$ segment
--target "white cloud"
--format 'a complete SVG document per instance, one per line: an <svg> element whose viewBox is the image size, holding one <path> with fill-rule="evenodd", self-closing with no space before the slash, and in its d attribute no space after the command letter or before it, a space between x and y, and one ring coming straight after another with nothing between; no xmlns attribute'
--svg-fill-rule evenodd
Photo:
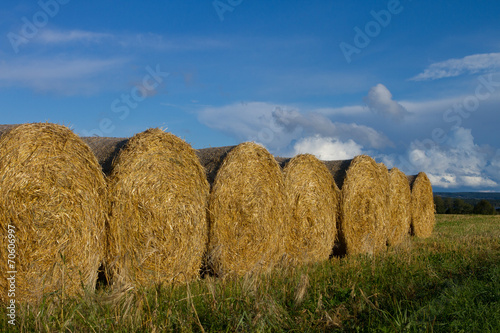
<svg viewBox="0 0 500 333"><path fill-rule="evenodd" d="M348 116L360 116L365 115L369 113L369 109L360 105L354 105L350 106L347 106L335 108L320 108L313 110L317 113L327 116L341 115Z"/></svg>
<svg viewBox="0 0 500 333"><path fill-rule="evenodd" d="M421 73L411 78L410 80L417 81L434 80L449 77L454 77L465 74L471 74L483 72L490 72L500 68L500 53L489 53L485 54L477 54L458 59L449 59L445 61L434 63L432 64Z"/></svg>
<svg viewBox="0 0 500 333"><path fill-rule="evenodd" d="M380 83L370 89L367 96L363 98L364 101L373 112L395 119L401 120L410 113L400 104L392 99L392 94L384 85Z"/></svg>
<svg viewBox="0 0 500 333"><path fill-rule="evenodd" d="M181 51L202 50L219 49L228 47L232 44L224 40L211 37L204 37L185 35L168 36L152 33L129 33L115 34L82 30L43 29L39 32L34 40L38 43L52 45L80 42L87 43L100 43L107 42L102 46L116 49L117 47L128 48L163 51Z"/></svg>
<svg viewBox="0 0 500 333"><path fill-rule="evenodd" d="M19 60L7 62L6 61L0 62L0 86L7 87L17 86L33 88L39 91L54 92L66 94L78 94L84 92L88 93L98 91L103 88L101 84L96 84L95 80L89 80L99 75L111 71L124 65L128 60L124 58L100 59L28 59L24 58Z"/></svg>
<svg viewBox="0 0 500 333"><path fill-rule="evenodd" d="M347 123L333 122L323 115L313 111L305 114L295 110L289 110L284 107L278 107L272 104L260 102L251 102L249 103L241 103L220 107L211 107L202 109L197 116L200 122L210 127L221 131L236 138L241 141L248 140L261 142L269 149L277 153L282 153L289 148L293 141L317 135L327 138L331 138L346 143L350 138L361 145L376 148L383 148L394 144L384 135L370 127L353 123Z"/></svg>
<svg viewBox="0 0 500 333"><path fill-rule="evenodd" d="M394 145L386 136L370 127L353 123L347 123L333 122L325 116L314 111L304 114L297 111L290 111L281 109L277 109L272 113L276 123L283 127L286 131L291 132L301 129L305 135L320 135L326 137L330 137L337 138L344 141L351 138L364 145L376 148L382 148Z"/></svg>
<svg viewBox="0 0 500 333"><path fill-rule="evenodd" d="M295 155L300 154L309 153L314 155L321 160L344 160L353 158L358 155L362 154L362 146L356 143L352 139L345 142L343 142L333 138L317 136L304 138L298 141L293 147Z"/></svg>
<svg viewBox="0 0 500 333"><path fill-rule="evenodd" d="M104 71L110 68L124 63L124 59L81 59L67 60L57 59L55 60L48 60L32 61L24 64L20 62L6 63L0 63L0 80L21 81L53 80L54 79L67 79L90 75Z"/></svg>
<svg viewBox="0 0 500 333"><path fill-rule="evenodd" d="M99 42L106 38L110 38L114 36L106 33L101 33L79 30L70 30L66 31L60 30L43 29L37 36L36 40L40 43L51 44L56 44L72 42L80 41L89 42Z"/></svg>
<svg viewBox="0 0 500 333"><path fill-rule="evenodd" d="M299 133L287 132L275 122L272 115L276 106L268 103L260 102L253 102L249 103L237 103L220 107L207 107L201 110L198 114L198 120L209 127L225 133L241 141L257 141L265 144L268 149L278 149L288 146L294 138L300 135Z"/></svg>
<svg viewBox="0 0 500 333"><path fill-rule="evenodd" d="M408 159L413 168L409 173L416 173L419 171L425 171L428 175L433 185L436 186L446 188L469 187L474 188L495 187L499 185L500 181L500 170L488 170L488 166L491 165L492 158L491 148L476 145L470 129L467 129L459 127L451 131L449 136L445 143L441 146L436 145L429 147L418 141L412 142L408 155Z"/></svg>
<svg viewBox="0 0 500 333"><path fill-rule="evenodd" d="M430 114L441 113L441 114L455 104L463 102L465 96L455 96L451 97L436 99L432 99L420 101L400 101L400 104L413 115L420 115L427 116Z"/></svg>

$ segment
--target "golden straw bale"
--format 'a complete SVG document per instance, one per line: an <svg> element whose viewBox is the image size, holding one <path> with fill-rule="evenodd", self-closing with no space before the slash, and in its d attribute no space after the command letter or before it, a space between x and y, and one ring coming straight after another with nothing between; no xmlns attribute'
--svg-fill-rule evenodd
<svg viewBox="0 0 500 333"><path fill-rule="evenodd" d="M334 246L337 232L336 219L338 202L340 192L332 176L326 166L314 156L309 154L302 154L293 158L284 166L285 186L287 198L287 208L290 212L290 232L286 243L287 253L293 261L299 263L316 262L328 259Z"/></svg>
<svg viewBox="0 0 500 333"><path fill-rule="evenodd" d="M425 238L431 236L435 223L435 210L432 187L431 183L427 176L424 172L420 172L418 175L412 176L408 176L408 180L411 188L411 234L418 237Z"/></svg>
<svg viewBox="0 0 500 333"><path fill-rule="evenodd" d="M108 239L108 268L112 275L111 280L114 285L123 283L143 287L156 283L183 282L197 278L207 245L208 229L206 215L209 187L204 171L194 151L190 145L174 135L157 128L140 133L129 139L114 159L109 180L109 186L111 198L111 208Z"/></svg>
<svg viewBox="0 0 500 333"><path fill-rule="evenodd" d="M386 248L385 231L385 222L387 218L387 206L388 178L384 176L381 169L371 157L364 155L360 155L351 160L337 161L328 161L324 162L332 174L341 192L339 208L339 240L340 251L336 254L372 254L380 251Z"/></svg>
<svg viewBox="0 0 500 333"><path fill-rule="evenodd" d="M397 168L392 168L389 173L390 188L389 211L390 214L387 225L387 239L388 245L393 246L402 243L409 234L410 230L411 213L410 209L411 193L409 184L406 175Z"/></svg>
<svg viewBox="0 0 500 333"><path fill-rule="evenodd" d="M229 152L223 162L218 172L209 199L210 233L208 259L208 265L213 272L219 276L230 274L242 275L246 273L268 268L280 261L284 252L284 244L287 233L286 226L287 220L285 206L285 196L283 175L279 166L270 153L263 147L254 143L249 142L240 144Z"/></svg>
<svg viewBox="0 0 500 333"><path fill-rule="evenodd" d="M15 275L15 300L38 303L46 293L58 293L71 296L81 294L86 290L95 290L98 271L104 255L106 212L106 183L99 164L89 148L77 135L64 126L47 123L33 123L4 128L0 138L0 225L1 231L0 254L6 265L0 274L1 299L6 301L11 280L6 280L13 275L8 271L17 271ZM7 251L9 239L14 245L9 247L13 251Z"/></svg>
<svg viewBox="0 0 500 333"><path fill-rule="evenodd" d="M390 219L391 215L390 214L391 207L390 206L390 179L389 172L386 166L382 163L378 163L378 167L379 167L382 179L383 179L382 184L386 184L386 188L385 186L383 193L385 197L386 205L385 203L386 209L385 219L383 223L384 229L383 231L386 245L388 245L388 241L387 243L388 238Z"/></svg>

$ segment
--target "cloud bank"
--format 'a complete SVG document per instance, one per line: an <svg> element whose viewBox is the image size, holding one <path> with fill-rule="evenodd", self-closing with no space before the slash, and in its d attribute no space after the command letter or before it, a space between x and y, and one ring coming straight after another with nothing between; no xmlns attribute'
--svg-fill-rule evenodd
<svg viewBox="0 0 500 333"><path fill-rule="evenodd" d="M241 141L255 141L263 144L272 152L278 154L293 154L299 151L303 153L314 153L319 150L322 156L334 156L326 152L325 147L336 148L345 146L345 152L360 151L364 147L380 149L394 144L383 134L370 127L353 123L334 122L324 115L314 111L302 113L294 109L290 110L286 107L282 107L263 102L252 102L250 103L239 103L226 106L204 108L198 114L199 121L209 127L223 132ZM340 152L338 156L347 156Z"/></svg>
<svg viewBox="0 0 500 333"><path fill-rule="evenodd" d="M499 160L498 153L488 146L480 146L474 143L474 139L470 130L460 127L452 130L446 141L441 145L436 145L428 147L418 141L413 141L407 154L409 161L413 167L413 173L423 170L427 173L434 187L435 186L452 189L462 186L474 188L489 188L498 186L500 179L500 169L494 169Z"/></svg>

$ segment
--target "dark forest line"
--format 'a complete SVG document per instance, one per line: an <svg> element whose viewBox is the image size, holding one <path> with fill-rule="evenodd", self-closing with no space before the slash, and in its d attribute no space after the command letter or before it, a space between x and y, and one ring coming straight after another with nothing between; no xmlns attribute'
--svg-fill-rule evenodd
<svg viewBox="0 0 500 333"><path fill-rule="evenodd" d="M500 213L500 193L467 192L434 192L434 201L436 209L436 213L441 214L473 214L492 215Z"/></svg>

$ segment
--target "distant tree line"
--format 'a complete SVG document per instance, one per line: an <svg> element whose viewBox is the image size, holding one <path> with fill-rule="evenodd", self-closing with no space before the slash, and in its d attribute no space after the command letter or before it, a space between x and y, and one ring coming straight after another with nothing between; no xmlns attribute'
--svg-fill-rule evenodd
<svg viewBox="0 0 500 333"><path fill-rule="evenodd" d="M447 197L443 199L441 196L434 196L434 201L436 209L436 213L441 214L474 214L489 215L493 215L497 213L493 205L489 201L484 199L479 201L474 205L467 202L462 199L458 198L451 198Z"/></svg>

